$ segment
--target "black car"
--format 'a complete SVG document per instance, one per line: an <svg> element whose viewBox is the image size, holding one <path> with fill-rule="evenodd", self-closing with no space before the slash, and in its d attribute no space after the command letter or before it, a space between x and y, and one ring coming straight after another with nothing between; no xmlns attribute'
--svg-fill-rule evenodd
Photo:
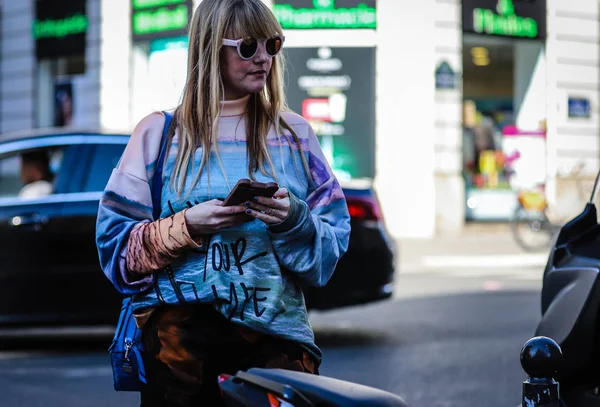
<svg viewBox="0 0 600 407"><path fill-rule="evenodd" d="M51 129L24 132L0 136L0 327L17 327L21 325L82 325L115 324L118 314L121 297L101 271L95 243L95 226L99 200L113 168L117 165L129 137L124 133ZM352 230L349 250L340 262L332 279L326 287L318 289L306 288L306 295L309 309L326 309L363 303L388 298L392 295L392 284L395 265L393 240L386 233L376 197L371 186L367 185L344 187L352 219ZM23 197L24 158L31 152L43 152L47 158L51 174L45 183L51 194L35 197Z"/></svg>

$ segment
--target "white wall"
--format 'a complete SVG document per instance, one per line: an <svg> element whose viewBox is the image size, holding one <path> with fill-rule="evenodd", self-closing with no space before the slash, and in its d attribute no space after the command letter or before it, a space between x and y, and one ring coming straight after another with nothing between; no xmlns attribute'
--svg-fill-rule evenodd
<svg viewBox="0 0 600 407"><path fill-rule="evenodd" d="M101 69L99 73L100 85L100 124L104 127L118 129L130 129L130 94L131 36L130 1L118 0L93 0L100 2L100 10L102 18L100 28L100 38L99 45L100 51Z"/></svg>
<svg viewBox="0 0 600 407"><path fill-rule="evenodd" d="M133 46L131 53L131 83L130 81L131 90L130 127L134 128L139 121L146 116L151 113L151 107L148 103L152 100L153 86L150 80L148 69L148 52L143 48L139 46Z"/></svg>
<svg viewBox="0 0 600 407"><path fill-rule="evenodd" d="M599 53L599 0L548 0L548 38L547 42L548 84L548 175L550 180L549 189L550 196L554 201L562 194L560 186L562 180L556 177L557 172L562 172L574 164L583 163L585 173L592 177L598 171L599 159L599 98L600 84ZM568 96L586 97L591 101L591 119L569 119L568 114Z"/></svg>
<svg viewBox="0 0 600 407"><path fill-rule="evenodd" d="M376 184L390 232L397 237L431 237L435 231L434 177L435 163L434 145L435 139L435 105L434 82L435 50L435 24L431 11L435 6L435 0L422 0L408 4L395 0L380 0L378 4L377 52L376 163Z"/></svg>
<svg viewBox="0 0 600 407"><path fill-rule="evenodd" d="M547 112L547 108L546 104L547 96L546 92L547 82L546 74L547 70L545 53L543 44L536 42L516 42L514 49L514 104L516 120L516 124L520 129L527 130L538 130L540 127L540 122L546 119Z"/></svg>
<svg viewBox="0 0 600 407"><path fill-rule="evenodd" d="M0 5L0 56L0 132L3 133L33 127L35 123L35 51L33 38L31 34L34 15L33 3L29 1L2 1Z"/></svg>
<svg viewBox="0 0 600 407"><path fill-rule="evenodd" d="M465 217L465 189L462 174L462 62L462 43L461 4L460 0L435 0L434 15L435 67L429 67L432 77L436 67L443 61L447 62L456 73L457 77L457 87L453 90L441 89L435 91L435 113L432 119L435 124L435 143L434 147L435 159L436 232L447 234L456 234L462 230Z"/></svg>

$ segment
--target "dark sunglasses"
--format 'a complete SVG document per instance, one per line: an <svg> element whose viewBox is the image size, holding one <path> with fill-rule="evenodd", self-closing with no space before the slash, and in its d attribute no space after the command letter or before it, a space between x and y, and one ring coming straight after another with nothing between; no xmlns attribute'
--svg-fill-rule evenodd
<svg viewBox="0 0 600 407"><path fill-rule="evenodd" d="M235 40L227 39L223 39L223 46L229 46L236 47L238 54L243 60L250 60L255 56L258 50L259 41L255 39L241 39ZM266 51L269 56L273 57L279 53L283 46L285 40L285 36L276 36L259 42L264 46Z"/></svg>

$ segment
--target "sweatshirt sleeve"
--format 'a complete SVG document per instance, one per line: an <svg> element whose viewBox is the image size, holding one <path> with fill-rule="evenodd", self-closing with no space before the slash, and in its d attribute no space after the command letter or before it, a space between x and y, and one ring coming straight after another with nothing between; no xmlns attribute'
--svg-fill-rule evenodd
<svg viewBox="0 0 600 407"><path fill-rule="evenodd" d="M134 130L117 167L113 170L100 201L96 227L96 240L100 263L104 273L120 293L127 295L135 294L149 289L153 282L152 272L170 263L183 247L198 247L197 243L189 236L182 212L165 219L153 220L152 200L150 183L155 171L165 118L161 113L153 113L142 120Z"/></svg>
<svg viewBox="0 0 600 407"><path fill-rule="evenodd" d="M152 222L140 222L131 231L128 239L126 264L128 276L142 278L146 275L162 269L168 265L181 254L183 248L200 248L202 239L194 240L188 231L185 219L186 209L166 218L158 219Z"/></svg>
<svg viewBox="0 0 600 407"><path fill-rule="evenodd" d="M323 286L329 281L339 260L347 250L349 242L350 230L350 218L344 194L341 187L328 164L321 149L320 145L311 127L307 123L308 133L308 161L313 187L309 186L308 194L305 200L290 197L294 202L294 213L295 225L284 231L273 229L269 231L274 249L280 263L284 268L300 277L305 282L314 286Z"/></svg>

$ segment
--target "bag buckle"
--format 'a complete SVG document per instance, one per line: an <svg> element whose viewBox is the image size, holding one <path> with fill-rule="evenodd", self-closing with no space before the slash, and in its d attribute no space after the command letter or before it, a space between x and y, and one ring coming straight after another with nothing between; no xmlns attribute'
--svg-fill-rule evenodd
<svg viewBox="0 0 600 407"><path fill-rule="evenodd" d="M130 362L129 355L129 353L133 346L133 342L131 341L126 341L125 344L125 351L124 358L129 362Z"/></svg>
<svg viewBox="0 0 600 407"><path fill-rule="evenodd" d="M129 357L129 353L133 346L133 342L129 341L126 341L125 344L124 363L123 361L122 369L124 373L131 374L133 371L133 367L131 361Z"/></svg>

